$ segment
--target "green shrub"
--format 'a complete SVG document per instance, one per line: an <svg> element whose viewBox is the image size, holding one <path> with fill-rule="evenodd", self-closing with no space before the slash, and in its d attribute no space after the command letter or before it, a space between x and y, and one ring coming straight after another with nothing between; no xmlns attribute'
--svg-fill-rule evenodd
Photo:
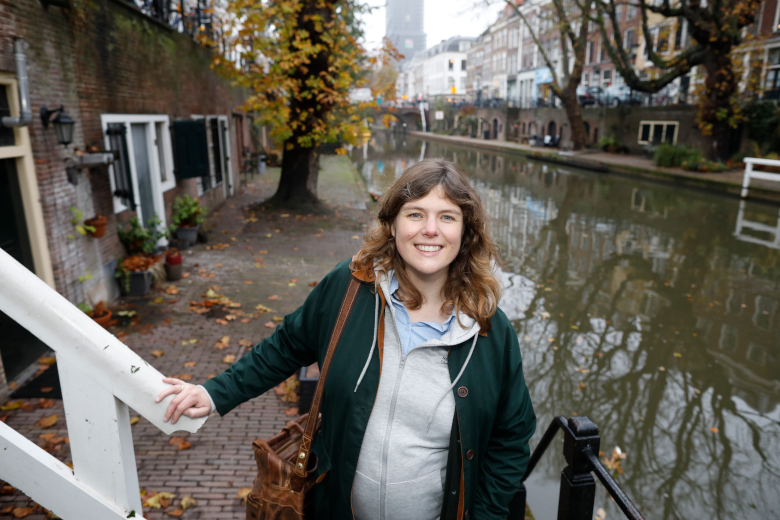
<svg viewBox="0 0 780 520"><path fill-rule="evenodd" d="M726 171L730 168L726 165L718 160L717 162L701 159L697 161L685 161L681 164L682 168L688 171L707 172L718 173Z"/></svg>
<svg viewBox="0 0 780 520"><path fill-rule="evenodd" d="M119 229L118 234L120 240L127 250L129 255L134 255L140 253L144 253L151 254L156 250L159 239L165 237L169 237L169 232L163 228L159 229L161 222L156 215L147 222L148 227L142 226L138 217L132 217L129 221L129 229Z"/></svg>
<svg viewBox="0 0 780 520"><path fill-rule="evenodd" d="M683 146L679 146L663 143L656 150L654 156L654 165L662 167L679 167L686 163L699 163L703 158L703 153L699 150Z"/></svg>
<svg viewBox="0 0 780 520"><path fill-rule="evenodd" d="M203 222L203 216L206 210L200 206L198 198L191 198L188 194L183 197L176 197L172 207L174 223L179 227L193 227Z"/></svg>
<svg viewBox="0 0 780 520"><path fill-rule="evenodd" d="M604 136L599 139L599 146L604 150L613 149L623 150L625 147L624 143L615 137L613 133L608 136Z"/></svg>

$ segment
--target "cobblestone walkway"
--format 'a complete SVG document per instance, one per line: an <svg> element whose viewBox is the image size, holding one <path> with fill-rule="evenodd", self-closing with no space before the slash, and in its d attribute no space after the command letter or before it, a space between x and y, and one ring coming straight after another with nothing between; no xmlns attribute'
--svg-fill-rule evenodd
<svg viewBox="0 0 780 520"><path fill-rule="evenodd" d="M333 216L313 216L268 212L247 213L243 208L272 194L278 180L278 170L271 168L268 175L252 179L221 207L211 210L207 219L208 244L199 244L183 254L187 279L159 286L148 298L119 300L137 312L137 324L110 328L131 348L165 375L191 374L191 383L200 383L228 367L222 360L230 353L238 358L251 347L240 345L256 344L273 331L265 324L298 308L311 289L310 283L318 281L340 261L354 255L370 218L363 199L364 191L351 184L356 182L346 157L326 157L319 181L320 196L336 210ZM241 488L251 487L256 470L251 445L253 439L273 435L291 418L284 413L289 407L272 391L240 406L223 418L213 414L197 434L184 434L191 446L183 451L170 444L168 437L142 418L132 427L141 490L176 494L169 507L157 509L144 507L144 517L151 519L173 518L167 514L180 508L180 500L187 494L198 503L183 512L182 519L245 519L245 509L237 495ZM62 402L55 399L52 407L40 408L37 399L23 400L32 411L17 410L0 413L8 425L38 444L46 447L60 460L70 462L68 444L62 441L54 447L40 435L68 436ZM191 311L189 301L201 301L209 289L242 305L230 313L216 309L201 315ZM34 503L20 492L5 485L0 496L0 518L12 518L14 508L35 507ZM35 423L55 413L59 418L55 426L45 429ZM39 506L25 517L30 520L47 518ZM275 312L260 314L254 308L261 303ZM226 348L214 348L223 337L228 337Z"/></svg>

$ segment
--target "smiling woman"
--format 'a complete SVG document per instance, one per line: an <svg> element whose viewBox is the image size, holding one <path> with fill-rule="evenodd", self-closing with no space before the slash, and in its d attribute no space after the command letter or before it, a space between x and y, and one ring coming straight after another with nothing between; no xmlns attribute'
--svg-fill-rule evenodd
<svg viewBox="0 0 780 520"><path fill-rule="evenodd" d="M315 473L316 519L417 519L422 520L505 519L530 457L528 441L535 428L535 417L524 378L517 335L504 313L497 308L501 290L494 272L499 253L488 232L486 212L477 193L456 165L444 160L424 160L407 169L380 200L377 218L354 262L342 262L312 290L303 306L286 317L274 333L225 371L199 387L173 379L157 400L174 393L165 416L175 422L182 413L194 418L216 410L222 416L238 405L271 389L303 366L326 364L334 375L325 381L321 400L322 428L309 445L317 463L307 471ZM246 518L296 517L278 494L271 496L262 489L248 497L260 506ZM347 286L353 287L354 305L346 320L338 319L345 332L332 352L328 345ZM300 459L307 457L302 442Z"/></svg>

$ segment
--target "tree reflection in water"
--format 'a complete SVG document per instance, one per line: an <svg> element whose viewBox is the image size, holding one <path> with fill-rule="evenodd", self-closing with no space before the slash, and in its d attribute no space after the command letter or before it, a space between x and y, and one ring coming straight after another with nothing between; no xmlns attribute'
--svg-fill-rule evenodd
<svg viewBox="0 0 780 520"><path fill-rule="evenodd" d="M649 518L678 519L703 518L732 519L775 518L780 506L780 308L780 251L733 237L738 201L681 188L565 169L512 157L454 148L429 141L425 156L451 159L467 170L491 214L493 230L506 264L502 271L507 287L500 306L515 324L523 351L527 381L540 422L534 446L554 415L588 415L600 426L604 451L620 446L628 455L622 464L621 484ZM406 145L379 133L373 138L381 143L356 160L368 184L380 190L420 157L420 142L409 139ZM565 463L560 449L553 449L536 470L555 483ZM754 220L777 219L777 207L751 205ZM601 490L597 498L612 519L622 515ZM384 163L380 175L376 162Z"/></svg>

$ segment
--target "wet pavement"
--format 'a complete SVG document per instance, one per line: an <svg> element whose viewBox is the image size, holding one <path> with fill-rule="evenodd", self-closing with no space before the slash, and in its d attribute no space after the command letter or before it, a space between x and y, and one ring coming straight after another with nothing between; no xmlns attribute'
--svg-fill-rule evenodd
<svg viewBox="0 0 780 520"><path fill-rule="evenodd" d="M251 177L235 197L209 213L205 226L208 233L208 244L199 244L183 253L186 279L160 284L147 298L124 298L111 307L115 313L122 309L136 311L136 323L109 329L163 374L188 378L195 385L226 369L225 356L239 357L255 344L271 334L277 318L297 309L311 290L337 263L355 254L371 214L364 208L367 197L346 156L323 158L319 184L320 197L335 211L332 215L297 215L278 211L249 213L244 208L273 194L280 170L270 167L268 175ZM169 492L175 495L166 508L143 507L146 519L172 518L166 513L177 512L185 495L194 498L197 503L182 513L184 519L245 519L245 509L237 495L242 488L251 487L256 471L251 442L277 433L295 414L295 404L282 402L273 390L231 411L223 418L213 414L198 433L177 435L190 445L181 451L167 436L141 417L132 427L140 486L148 498L153 492ZM7 424L64 462L71 462L62 400L40 403L39 399L24 399L25 408L0 413ZM12 518L14 508L34 508L34 503L18 491L5 487L0 497L0 518ZM236 305L206 307L199 304L221 294ZM24 512L30 520L46 518L44 512L39 508ZM45 429L39 421L57 414L58 421ZM257 305L268 307L273 312L258 312Z"/></svg>

